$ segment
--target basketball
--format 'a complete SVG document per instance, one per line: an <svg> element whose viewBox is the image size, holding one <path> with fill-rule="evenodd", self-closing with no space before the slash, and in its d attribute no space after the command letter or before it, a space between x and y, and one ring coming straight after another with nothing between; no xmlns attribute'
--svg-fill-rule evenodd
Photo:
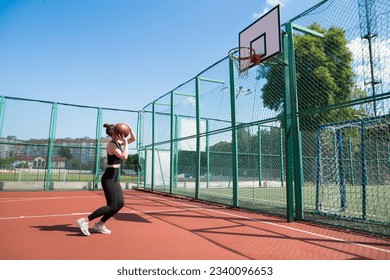
<svg viewBox="0 0 390 280"><path fill-rule="evenodd" d="M128 136L130 132L130 128L127 124L123 123L119 123L114 126L114 130L115 134L122 135L124 135L126 137Z"/></svg>

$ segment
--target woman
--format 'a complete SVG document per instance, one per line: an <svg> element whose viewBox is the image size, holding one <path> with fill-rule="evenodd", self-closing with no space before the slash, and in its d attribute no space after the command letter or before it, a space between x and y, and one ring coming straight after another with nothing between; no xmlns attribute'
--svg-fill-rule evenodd
<svg viewBox="0 0 390 280"><path fill-rule="evenodd" d="M106 128L106 133L113 139L107 145L107 167L101 179L101 181L105 196L107 205L99 208L89 215L89 216L75 220L84 235L90 235L89 228L89 222L99 217L101 217L100 221L94 224L93 230L105 234L109 234L112 232L105 226L105 222L117 213L124 205L124 199L122 189L119 180L118 181L120 167L122 160L126 160L128 156L128 144L129 144L135 141L135 135L130 127L130 138L128 139L123 135L117 135L114 131L114 125L110 124L106 124L102 125ZM123 150L120 146L124 146Z"/></svg>

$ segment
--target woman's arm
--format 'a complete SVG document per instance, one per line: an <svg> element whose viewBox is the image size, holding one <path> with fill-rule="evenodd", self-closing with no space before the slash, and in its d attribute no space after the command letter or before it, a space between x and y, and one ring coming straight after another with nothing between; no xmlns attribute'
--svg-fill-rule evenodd
<svg viewBox="0 0 390 280"><path fill-rule="evenodd" d="M109 154L114 154L119 158L125 160L127 160L128 156L128 144L125 137L122 135L118 135L118 140L121 141L122 144L123 142L124 148L122 152L114 143L110 143L108 147L107 147Z"/></svg>
<svg viewBox="0 0 390 280"><path fill-rule="evenodd" d="M129 125L130 131L130 137L131 138L127 139L127 143L129 144L133 143L136 139L135 135L134 135L133 131Z"/></svg>

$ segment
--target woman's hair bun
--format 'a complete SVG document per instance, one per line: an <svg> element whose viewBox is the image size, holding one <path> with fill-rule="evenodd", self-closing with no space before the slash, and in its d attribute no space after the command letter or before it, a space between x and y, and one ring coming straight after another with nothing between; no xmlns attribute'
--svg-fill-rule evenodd
<svg viewBox="0 0 390 280"><path fill-rule="evenodd" d="M110 136L113 136L114 130L114 126L115 125L106 123L102 126L106 128L106 134Z"/></svg>

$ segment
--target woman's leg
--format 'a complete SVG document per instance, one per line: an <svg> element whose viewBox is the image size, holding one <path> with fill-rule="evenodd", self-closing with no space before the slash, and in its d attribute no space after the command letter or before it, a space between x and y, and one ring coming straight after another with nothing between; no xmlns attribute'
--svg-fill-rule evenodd
<svg viewBox="0 0 390 280"><path fill-rule="evenodd" d="M101 222L104 223L118 212L124 205L124 199L123 192L121 186L119 182L116 182L112 189L114 190L111 201L111 204L108 204L110 208L110 212L109 210L106 214L105 213L101 219Z"/></svg>
<svg viewBox="0 0 390 280"><path fill-rule="evenodd" d="M115 205L116 198L115 191L114 187L116 182L115 177L115 169L110 168L105 170L105 172L102 177L101 181L106 200L106 206L101 207L97 209L88 216L88 219L91 221L110 212L112 210L111 207Z"/></svg>
<svg viewBox="0 0 390 280"><path fill-rule="evenodd" d="M99 208L89 215L87 219L92 220L98 217L103 216L101 222L105 222L119 211L124 205L124 199L122 189L120 184L118 180L119 173L119 169L107 169L105 173L102 178L102 184L106 199L107 205Z"/></svg>

